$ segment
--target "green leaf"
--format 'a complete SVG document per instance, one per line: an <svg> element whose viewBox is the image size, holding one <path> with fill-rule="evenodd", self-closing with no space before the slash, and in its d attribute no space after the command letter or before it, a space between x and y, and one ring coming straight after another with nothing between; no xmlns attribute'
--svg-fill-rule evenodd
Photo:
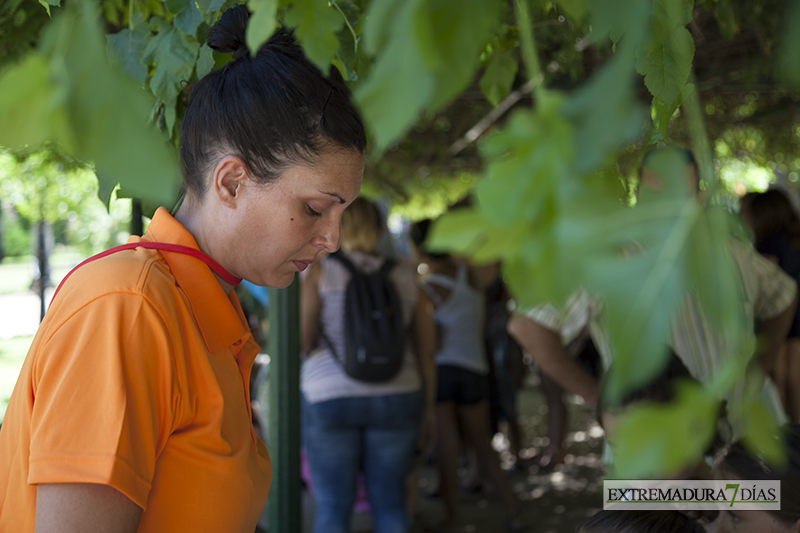
<svg viewBox="0 0 800 533"><path fill-rule="evenodd" d="M557 95L547 95L534 112L524 111L514 112L505 130L486 141L482 149L488 164L485 176L476 186L476 195L480 204L481 211L489 222L498 225L506 225L518 221L537 221L547 214L546 204L551 198L559 180L568 177L573 132L569 124L560 114L562 98Z"/></svg>
<svg viewBox="0 0 800 533"><path fill-rule="evenodd" d="M588 84L573 93L564 108L564 115L570 119L576 132L575 151L582 155L576 162L576 168L583 174L605 166L609 156L619 147L634 140L642 134L645 117L645 111L635 98L632 84L634 75L628 57L621 49L614 58L594 75ZM626 47L631 43L625 42Z"/></svg>
<svg viewBox="0 0 800 533"><path fill-rule="evenodd" d="M202 16L204 17L209 14L217 11L222 8L225 3L225 0L196 0L196 4Z"/></svg>
<svg viewBox="0 0 800 533"><path fill-rule="evenodd" d="M287 12L285 18L285 25L296 28L295 33L308 59L327 75L332 61L340 44L335 36L345 21L336 9L328 5L328 0L294 0Z"/></svg>
<svg viewBox="0 0 800 533"><path fill-rule="evenodd" d="M50 8L52 6L60 7L60 0L39 0L39 2L46 10L49 17L51 15Z"/></svg>
<svg viewBox="0 0 800 533"><path fill-rule="evenodd" d="M173 19L173 25L182 32L196 38L198 26L203 22L203 18L194 0L163 0L168 10L175 15Z"/></svg>
<svg viewBox="0 0 800 533"><path fill-rule="evenodd" d="M800 2L790 2L786 8L785 19L785 24L782 30L780 45L777 56L777 66L776 71L780 76L791 88L796 89L800 88L800 31L796 31L800 26Z"/></svg>
<svg viewBox="0 0 800 533"><path fill-rule="evenodd" d="M144 50L151 36L146 25L138 24L131 29L126 28L119 32L107 36L107 47L109 55L113 62L140 85L144 87L148 74L148 69L143 60Z"/></svg>
<svg viewBox="0 0 800 533"><path fill-rule="evenodd" d="M358 79L358 74L355 70L355 64L358 52L358 44L347 24L338 32L337 37L340 45L336 55L338 62L337 66L340 70L344 79L350 81L354 81Z"/></svg>
<svg viewBox="0 0 800 533"><path fill-rule="evenodd" d="M654 96L651 108L651 113L653 117L653 125L655 129L660 135L662 140L667 139L668 135L669 124L674 113L680 107L691 92L695 90L694 84L686 83L681 90L677 99L668 106ZM649 142L646 144L653 144Z"/></svg>
<svg viewBox="0 0 800 533"><path fill-rule="evenodd" d="M127 76L111 68L107 61L102 33L99 27L97 14L92 2L69 3L63 13L45 29L42 39L41 53L51 58L57 57L58 61L52 60L51 80L60 93L70 128L69 144L62 136L50 135L77 158L94 164L96 172L120 183L140 197L170 205L177 189L179 172L176 154L162 142L159 134L147 126L146 121L152 106L152 99Z"/></svg>
<svg viewBox="0 0 800 533"><path fill-rule="evenodd" d="M27 146L36 147L48 140L57 139L71 147L72 135L61 96L51 80L47 60L37 53L31 53L22 62L7 69L0 76L0 146L19 149Z"/></svg>
<svg viewBox="0 0 800 533"><path fill-rule="evenodd" d="M583 279L586 287L603 299L607 329L612 341L615 372L607 377L607 396L613 401L618 400L625 392L645 382L658 373L665 359L670 324L686 294L687 245L700 210L699 204L689 197L685 159L678 151L662 150L648 160L648 166L663 180L660 191L642 189L636 208L620 207L614 216L606 212L605 219L586 220L583 233L570 246L586 252L587 262Z"/></svg>
<svg viewBox="0 0 800 533"><path fill-rule="evenodd" d="M677 382L675 402L666 405L643 402L631 406L619 415L613 434L609 436L617 475L623 479L651 479L677 475L685 468L694 466L702 461L704 452L714 435L719 408L719 401L699 384L688 382Z"/></svg>
<svg viewBox="0 0 800 533"><path fill-rule="evenodd" d="M166 103L174 102L181 90L181 84L190 81L200 47L199 43L191 36L166 23L162 19L154 18L150 22L157 32L156 36L149 41L143 53L143 60L156 65L149 83L150 89L158 98Z"/></svg>
<svg viewBox="0 0 800 533"><path fill-rule="evenodd" d="M426 240L425 249L432 252L449 250L456 253L471 254L479 244L485 232L485 226L479 213L474 208L465 208L456 210L438 219L432 227L430 237Z"/></svg>
<svg viewBox="0 0 800 533"><path fill-rule="evenodd" d="M566 14L573 20L576 22L581 23L586 16L588 11L587 4L587 0L558 0L558 6L563 9Z"/></svg>
<svg viewBox="0 0 800 533"><path fill-rule="evenodd" d="M746 429L742 439L744 444L756 457L760 457L769 464L775 467L785 466L787 459L787 452L784 438L780 423L766 406L761 398L753 400L745 409L744 416Z"/></svg>
<svg viewBox="0 0 800 533"><path fill-rule="evenodd" d="M107 210L110 210L110 203L112 195L118 184L118 181L110 177L106 176L104 172L95 172L98 180L98 197L105 206Z"/></svg>
<svg viewBox="0 0 800 533"><path fill-rule="evenodd" d="M213 50L209 47L207 43L203 43L200 48L196 65L196 72L198 79L201 79L211 72L214 67L214 63Z"/></svg>
<svg viewBox="0 0 800 533"><path fill-rule="evenodd" d="M372 131L379 152L394 142L413 124L419 113L432 99L435 88L435 76L425 66L426 56L435 55L434 48L428 45L433 41L432 33L423 0L376 0L369 5L364 31L364 43L369 51L382 50L365 81L356 89L355 96L366 122Z"/></svg>
<svg viewBox="0 0 800 533"><path fill-rule="evenodd" d="M246 32L246 42L253 57L274 32L277 25L277 21L276 16L278 8L278 0L248 0L248 7L252 14L249 20Z"/></svg>
<svg viewBox="0 0 800 533"><path fill-rule="evenodd" d="M725 333L733 346L742 346L746 343L748 326L742 303L744 299L739 273L731 255L731 248L746 246L735 242L728 235L728 215L722 207L707 207L700 215L693 229L689 245L688 279L689 285L694 289L708 321Z"/></svg>
<svg viewBox="0 0 800 533"><path fill-rule="evenodd" d="M645 84L652 95L662 102L674 102L679 99L690 75L695 48L694 42L688 30L683 27L678 27L663 41L657 42L647 49L646 53L640 72L645 75Z"/></svg>
<svg viewBox="0 0 800 533"><path fill-rule="evenodd" d="M429 4L429 13L438 59L438 64L429 65L436 78L436 90L433 98L426 107L429 112L434 112L465 88L472 79L479 62L480 54L495 27L502 20L504 3L493 0L431 0Z"/></svg>
<svg viewBox="0 0 800 533"><path fill-rule="evenodd" d="M638 29L642 16L647 17L650 11L650 2L646 0L590 0L589 7L589 13L592 30L591 36L592 42L599 43L608 37L615 43L618 42L622 35L629 31Z"/></svg>
<svg viewBox="0 0 800 533"><path fill-rule="evenodd" d="M408 17L403 8L409 3L399 0L374 0L369 3L363 32L364 44L368 54L375 56L381 54L391 41L394 31L402 31L394 25L401 16ZM420 3L415 1L417 8Z"/></svg>
<svg viewBox="0 0 800 533"><path fill-rule="evenodd" d="M518 69L518 63L514 55L510 52L500 49L494 51L480 81L480 87L489 102L496 106L508 95L517 73Z"/></svg>

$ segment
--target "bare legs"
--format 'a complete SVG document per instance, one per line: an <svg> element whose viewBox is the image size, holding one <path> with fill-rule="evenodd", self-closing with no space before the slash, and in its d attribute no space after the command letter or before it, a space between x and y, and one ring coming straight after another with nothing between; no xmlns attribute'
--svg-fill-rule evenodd
<svg viewBox="0 0 800 533"><path fill-rule="evenodd" d="M439 432L438 437L437 456L441 477L441 491L444 499L448 517L443 526L455 529L460 526L459 499L460 488L456 460L460 451L458 426L459 420L467 438L472 442L482 471L489 477L497 492L513 526L519 526L519 514L516 497L504 472L500 467L498 458L491 446L491 437L489 423L488 401L484 400L471 405L457 405L453 402L445 402L437 404L437 420Z"/></svg>
<svg viewBox="0 0 800 533"><path fill-rule="evenodd" d="M564 400L564 391L557 383L547 376L544 372L540 371L541 385L548 409L547 418L547 433L549 442L545 449L538 454L538 465L543 468L550 468L557 464L563 462L565 453L563 446L567 425L567 410Z"/></svg>

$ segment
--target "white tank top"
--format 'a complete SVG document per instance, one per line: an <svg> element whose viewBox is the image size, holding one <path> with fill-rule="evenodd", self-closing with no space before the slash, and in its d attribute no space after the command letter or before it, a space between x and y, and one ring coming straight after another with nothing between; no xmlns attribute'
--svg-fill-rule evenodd
<svg viewBox="0 0 800 533"><path fill-rule="evenodd" d="M431 274L423 287L436 306L435 317L437 324L441 327L440 331L441 335L440 346L435 359L437 365L450 365L462 367L482 375L488 374L488 363L486 359L484 337L485 307L484 294L470 286L468 282L468 271L466 265L459 263L455 279L441 274ZM442 301L440 295L429 285L438 285L451 290L446 300Z"/></svg>

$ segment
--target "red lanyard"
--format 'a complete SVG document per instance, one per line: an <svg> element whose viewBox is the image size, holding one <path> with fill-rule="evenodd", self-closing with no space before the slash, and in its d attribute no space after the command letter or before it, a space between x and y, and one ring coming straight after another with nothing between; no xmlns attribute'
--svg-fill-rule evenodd
<svg viewBox="0 0 800 533"><path fill-rule="evenodd" d="M134 243L130 243L115 247L102 252L83 261L70 271L62 280L53 295L53 299L69 276L76 270L82 266L90 262L120 251L138 248L154 249L184 254L199 259L205 263L226 282L234 286L238 286L243 280L232 275L210 257L198 250L190 247L168 243L142 241Z"/></svg>

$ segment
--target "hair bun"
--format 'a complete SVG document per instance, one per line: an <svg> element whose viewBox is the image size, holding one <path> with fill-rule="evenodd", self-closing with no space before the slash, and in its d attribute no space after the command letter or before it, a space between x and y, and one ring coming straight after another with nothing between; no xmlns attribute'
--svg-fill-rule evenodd
<svg viewBox="0 0 800 533"><path fill-rule="evenodd" d="M232 53L247 48L246 41L246 31L250 13L245 5L239 5L225 12L217 23L210 29L207 40L209 47L218 52L223 53Z"/></svg>

